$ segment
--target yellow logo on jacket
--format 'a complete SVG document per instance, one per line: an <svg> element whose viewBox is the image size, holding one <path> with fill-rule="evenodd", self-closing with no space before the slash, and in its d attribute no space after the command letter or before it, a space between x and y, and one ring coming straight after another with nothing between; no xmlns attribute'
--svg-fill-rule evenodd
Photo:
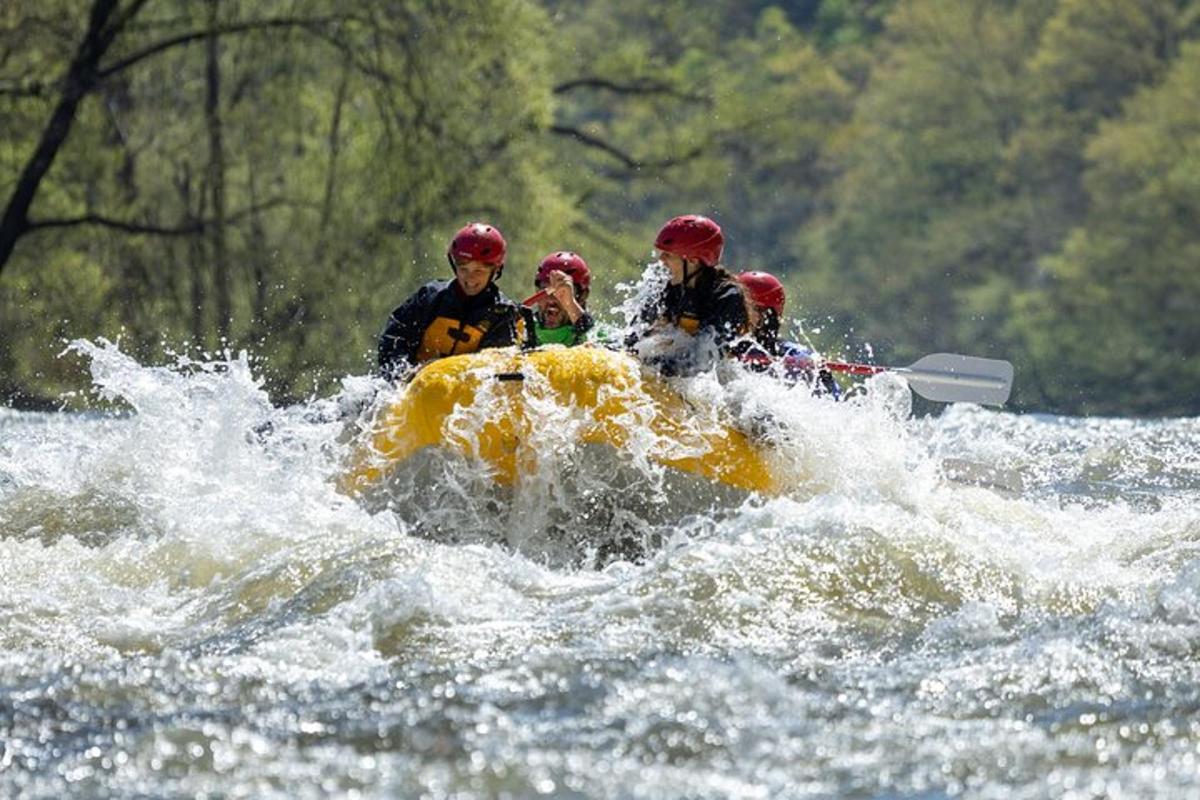
<svg viewBox="0 0 1200 800"><path fill-rule="evenodd" d="M460 320L444 317L437 317L425 330L417 355L417 362L422 363L437 358L458 354L475 352L487 328L467 324Z"/></svg>

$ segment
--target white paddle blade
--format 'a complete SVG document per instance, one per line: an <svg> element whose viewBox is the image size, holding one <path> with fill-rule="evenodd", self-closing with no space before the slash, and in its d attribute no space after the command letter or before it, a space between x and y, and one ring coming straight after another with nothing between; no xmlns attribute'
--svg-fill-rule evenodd
<svg viewBox="0 0 1200 800"><path fill-rule="evenodd" d="M944 403L964 402L988 405L1003 405L1010 396L1014 371L1011 362L999 360L945 353L937 353L923 357L906 369L897 370L906 380L914 392L928 399Z"/></svg>

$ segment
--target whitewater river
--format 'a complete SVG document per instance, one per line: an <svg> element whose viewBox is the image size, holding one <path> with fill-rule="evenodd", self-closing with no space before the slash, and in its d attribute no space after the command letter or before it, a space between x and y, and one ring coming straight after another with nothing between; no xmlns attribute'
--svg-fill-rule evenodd
<svg viewBox="0 0 1200 800"><path fill-rule="evenodd" d="M274 409L245 361L144 367L109 345L80 345L100 394L122 413L34 414L0 410L0 797L316 797L885 798L1197 797L1200 786L1200 420L1055 419L961 406L917 419L904 414L904 393L884 379L868 393L837 404L749 379L728 389L731 405L789 432L779 450L792 479L783 498L741 497L548 439L539 454L547 466L510 492L493 489L475 467L453 457L433 457L370 501L344 497L333 486L346 453L344 413L371 381L347 381L342 396ZM620 537L650 546L640 562L621 559Z"/></svg>

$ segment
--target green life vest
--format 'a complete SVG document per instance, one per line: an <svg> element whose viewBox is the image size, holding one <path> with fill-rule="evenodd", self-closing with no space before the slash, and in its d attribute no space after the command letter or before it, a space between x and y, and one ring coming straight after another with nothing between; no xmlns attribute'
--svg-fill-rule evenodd
<svg viewBox="0 0 1200 800"><path fill-rule="evenodd" d="M559 344L567 346L573 346L586 340L586 334L579 334L572 325L568 324L550 328L545 327L539 322L535 322L534 333L538 345L553 344Z"/></svg>

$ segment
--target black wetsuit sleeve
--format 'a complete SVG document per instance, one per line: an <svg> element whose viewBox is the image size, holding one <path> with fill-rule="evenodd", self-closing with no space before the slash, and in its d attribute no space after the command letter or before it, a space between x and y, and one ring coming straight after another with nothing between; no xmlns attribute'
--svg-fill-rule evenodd
<svg viewBox="0 0 1200 800"><path fill-rule="evenodd" d="M733 355L738 342L743 340L748 324L746 309L741 293L735 284L723 283L713 287L712 293L703 307L701 323L692 346L651 360L662 374L669 376L689 375L710 367L712 356L718 353L722 356ZM671 299L669 293L665 299L665 306L670 307ZM711 347L712 343L716 345L715 353Z"/></svg>
<svg viewBox="0 0 1200 800"><path fill-rule="evenodd" d="M518 336L522 349L532 349L539 346L536 333L533 310L523 306L518 306L520 314L520 324L518 332Z"/></svg>
<svg viewBox="0 0 1200 800"><path fill-rule="evenodd" d="M519 307L515 304L503 303L495 306L491 314L492 324L480 340L479 349L503 347L518 345L528 348L532 331L528 329Z"/></svg>
<svg viewBox="0 0 1200 800"><path fill-rule="evenodd" d="M584 341L589 331L593 328L595 323L593 317L585 309L582 314L572 325L575 336L575 343L577 344Z"/></svg>
<svg viewBox="0 0 1200 800"><path fill-rule="evenodd" d="M427 286L421 288L392 312L378 342L378 363L380 375L390 379L398 376L416 363L416 357L436 291Z"/></svg>

